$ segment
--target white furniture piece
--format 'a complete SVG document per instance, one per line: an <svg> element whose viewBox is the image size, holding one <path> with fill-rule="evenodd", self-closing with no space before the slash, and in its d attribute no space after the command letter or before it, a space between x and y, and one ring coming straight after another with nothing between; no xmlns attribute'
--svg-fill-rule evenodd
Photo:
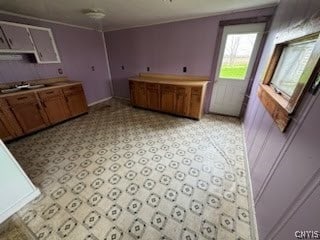
<svg viewBox="0 0 320 240"><path fill-rule="evenodd" d="M38 196L40 193L39 189L35 187L31 181L20 166L16 160L0 139L0 224L19 210L25 205Z"/></svg>

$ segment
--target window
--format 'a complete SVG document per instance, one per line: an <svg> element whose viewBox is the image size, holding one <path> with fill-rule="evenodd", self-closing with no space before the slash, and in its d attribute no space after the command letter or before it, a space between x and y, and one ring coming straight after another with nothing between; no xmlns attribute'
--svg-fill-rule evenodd
<svg viewBox="0 0 320 240"><path fill-rule="evenodd" d="M289 45L283 48L281 56L278 63L271 81L271 85L278 91L283 93L286 96L290 98L292 96L301 76L306 66L316 42L316 40L307 41L303 42L289 44Z"/></svg>
<svg viewBox="0 0 320 240"><path fill-rule="evenodd" d="M221 67L220 66L219 78L227 79L244 80L246 76L250 61L255 42L258 33L250 33L248 34L228 34L225 46Z"/></svg>
<svg viewBox="0 0 320 240"><path fill-rule="evenodd" d="M301 101L302 97L308 85L309 91L314 94L319 87L320 58L320 36L319 32L314 34L308 35L276 44L275 48L267 69L263 82L260 86L258 92L259 98L266 109L270 114L281 131L285 131L293 115L296 108Z"/></svg>

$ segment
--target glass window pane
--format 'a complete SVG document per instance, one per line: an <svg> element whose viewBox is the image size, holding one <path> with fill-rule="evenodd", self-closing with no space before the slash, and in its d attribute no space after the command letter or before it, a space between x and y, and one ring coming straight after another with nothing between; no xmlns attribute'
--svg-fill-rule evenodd
<svg viewBox="0 0 320 240"><path fill-rule="evenodd" d="M309 41L307 42L298 43L294 44L291 44L284 48L281 55L272 79L271 84L279 90L291 97L295 89L304 70L309 59L316 41Z"/></svg>
<svg viewBox="0 0 320 240"><path fill-rule="evenodd" d="M254 45L257 35L257 33L251 33L247 34L228 34L225 46L222 62L220 69L219 78L230 79L244 80L246 76L248 67L253 49Z"/></svg>

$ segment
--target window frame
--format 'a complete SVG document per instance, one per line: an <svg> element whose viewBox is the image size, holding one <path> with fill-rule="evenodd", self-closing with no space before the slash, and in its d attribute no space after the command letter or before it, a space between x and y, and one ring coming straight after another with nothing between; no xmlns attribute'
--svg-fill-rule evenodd
<svg viewBox="0 0 320 240"><path fill-rule="evenodd" d="M273 53L267 67L262 83L261 83L258 91L258 95L262 103L268 112L269 112L279 128L283 132L285 131L291 119L307 88L316 78L320 70L320 32L311 34L275 44ZM311 54L300 78L291 97L282 92L275 89L271 83L274 74L285 47L291 44L309 41L312 40L316 40L316 41Z"/></svg>

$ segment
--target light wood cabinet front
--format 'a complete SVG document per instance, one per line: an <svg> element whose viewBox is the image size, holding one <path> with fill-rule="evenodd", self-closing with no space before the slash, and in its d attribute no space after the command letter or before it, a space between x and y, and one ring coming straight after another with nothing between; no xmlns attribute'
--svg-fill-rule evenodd
<svg viewBox="0 0 320 240"><path fill-rule="evenodd" d="M177 87L176 92L175 111L176 113L180 115L187 116L189 111L190 93L190 88L188 87Z"/></svg>
<svg viewBox="0 0 320 240"><path fill-rule="evenodd" d="M10 94L0 97L0 138L5 141L13 139L23 135L28 134L71 118L88 112L88 108L82 87L80 84L72 84L65 86L45 89L27 92Z"/></svg>
<svg viewBox="0 0 320 240"><path fill-rule="evenodd" d="M65 97L66 102L70 113L72 117L80 115L85 113L88 112L88 109L86 101L83 90L81 85L74 85L76 86L72 86L64 88L63 90Z"/></svg>
<svg viewBox="0 0 320 240"><path fill-rule="evenodd" d="M25 133L29 133L44 128L48 125L48 120L41 106L38 101L37 97L35 93L25 93L27 94L22 94L14 96L6 97L8 102L11 107L11 109L24 132Z"/></svg>
<svg viewBox="0 0 320 240"><path fill-rule="evenodd" d="M146 108L148 106L147 101L146 89L146 85L145 83L137 82L135 83L134 84L134 93L135 91L134 98L135 104L140 107Z"/></svg>
<svg viewBox="0 0 320 240"><path fill-rule="evenodd" d="M141 107L187 117L198 119L202 118L204 96L207 82L205 77L179 76L156 74L141 74L140 75L129 79L130 93L131 104L137 107ZM186 80L182 79L186 78Z"/></svg>
<svg viewBox="0 0 320 240"><path fill-rule="evenodd" d="M23 132L11 111L7 103L4 99L0 99L0 137L3 141L10 140L16 137L23 135Z"/></svg>
<svg viewBox="0 0 320 240"><path fill-rule="evenodd" d="M200 107L201 109L202 101L202 89L200 88L192 88L191 91L190 101L189 116L195 118L200 118L202 113L199 112Z"/></svg>
<svg viewBox="0 0 320 240"><path fill-rule="evenodd" d="M147 83L146 85L146 89L147 107L150 109L155 110L159 110L160 106L160 104L159 85L157 84Z"/></svg>
<svg viewBox="0 0 320 240"><path fill-rule="evenodd" d="M6 126L5 124L5 120L3 120L3 116L0 115L0 139L4 141L13 139L15 136L13 132L9 130L12 130Z"/></svg>
<svg viewBox="0 0 320 240"><path fill-rule="evenodd" d="M38 92L39 97L41 101L41 103L51 124L55 124L70 118L71 115L68 108L66 100L61 89L54 89L52 90L47 90Z"/></svg>
<svg viewBox="0 0 320 240"><path fill-rule="evenodd" d="M175 112L175 86L169 85L160 85L161 92L160 95L160 110L164 112L173 113Z"/></svg>

